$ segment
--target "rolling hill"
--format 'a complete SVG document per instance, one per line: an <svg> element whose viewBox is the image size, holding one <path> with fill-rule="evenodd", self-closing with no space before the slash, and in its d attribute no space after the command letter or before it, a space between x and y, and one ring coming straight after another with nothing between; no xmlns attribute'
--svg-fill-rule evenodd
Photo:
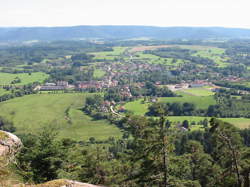
<svg viewBox="0 0 250 187"><path fill-rule="evenodd" d="M144 37L154 39L162 39L166 40L175 39L221 39L244 38L250 38L250 29L231 28L215 27L166 27L144 26L75 26L71 27L22 27L0 28L0 42L15 42L35 40L44 41L60 40L87 39L93 38L112 39L123 39L140 38Z"/></svg>

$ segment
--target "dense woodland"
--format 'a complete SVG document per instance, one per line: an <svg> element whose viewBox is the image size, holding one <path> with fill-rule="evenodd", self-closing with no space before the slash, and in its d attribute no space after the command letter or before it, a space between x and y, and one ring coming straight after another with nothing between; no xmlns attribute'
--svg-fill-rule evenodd
<svg viewBox="0 0 250 187"><path fill-rule="evenodd" d="M157 120L149 119L137 116L127 116L120 121L126 130L122 139L116 140L111 138L106 141L99 142L92 138L87 142L78 142L68 139L63 139L59 141L56 137L56 131L52 129L45 129L37 135L26 134L21 136L24 144L24 147L17 158L19 171L26 181L34 181L38 183L58 178L66 178L98 184L104 184L108 186L219 186L249 186L249 161L250 130L240 130L225 122L212 118L209 123L210 127L203 131L182 132L169 126L167 121L163 117Z"/></svg>

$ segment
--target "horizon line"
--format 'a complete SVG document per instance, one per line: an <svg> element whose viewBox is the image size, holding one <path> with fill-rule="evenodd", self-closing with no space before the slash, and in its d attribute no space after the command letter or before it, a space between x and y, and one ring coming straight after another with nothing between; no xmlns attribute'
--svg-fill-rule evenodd
<svg viewBox="0 0 250 187"><path fill-rule="evenodd" d="M70 27L82 27L86 26L93 27L106 27L104 26L111 27L123 27L121 26L128 27L150 27L167 28L218 28L235 29L245 29L250 30L250 27L242 27L224 26L189 26L185 25L181 26L169 26L151 25L132 25L126 24L122 25L102 24L97 24L95 25L59 25L53 26L49 25L33 26L1 26L0 24L0 28L53 28Z"/></svg>

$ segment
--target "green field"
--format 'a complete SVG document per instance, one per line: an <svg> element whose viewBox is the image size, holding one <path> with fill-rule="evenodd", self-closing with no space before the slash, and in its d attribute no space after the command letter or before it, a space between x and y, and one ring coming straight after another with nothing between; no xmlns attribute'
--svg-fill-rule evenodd
<svg viewBox="0 0 250 187"><path fill-rule="evenodd" d="M140 100L136 100L131 102L126 103L124 107L126 108L124 109L131 111L136 115L145 115L145 114L148 110L148 106L152 103L142 103L143 99L138 99Z"/></svg>
<svg viewBox="0 0 250 187"><path fill-rule="evenodd" d="M147 61L148 63L155 64L162 64L170 66L177 66L183 63L184 61L181 59L177 59L177 62L173 63L172 62L173 59L171 58L164 58L151 54L146 54L142 52L136 52L134 56L133 55L133 59L138 59Z"/></svg>
<svg viewBox="0 0 250 187"><path fill-rule="evenodd" d="M187 102L191 100L195 102L201 107L203 107L209 104L210 102L212 103L216 102L212 99L212 96L199 97L195 96L187 96L180 99L176 97L172 98L160 98L161 101L168 102ZM125 109L131 111L136 115L144 115L148 110L148 106L152 103L142 103L143 99L140 99L135 101L126 103L125 105ZM250 127L250 119L246 118L219 118L224 121L231 123L240 128L246 128ZM194 121L196 123L200 121L206 119L204 118L210 119L209 117L193 116L168 116L167 119L173 122L181 122L185 120L187 120L190 122ZM194 129L198 129L201 127L196 125L192 127L193 131ZM206 104L202 103L203 101L201 100L206 100L204 101L208 103ZM195 99L199 98L197 101Z"/></svg>
<svg viewBox="0 0 250 187"><path fill-rule="evenodd" d="M168 97L160 98L159 101L161 102L165 102L172 103L177 102L182 103L187 102L195 104L198 109L206 109L211 105L217 104L216 103L216 102L213 97L214 96L196 96L184 93L182 93L180 94L184 97Z"/></svg>
<svg viewBox="0 0 250 187"><path fill-rule="evenodd" d="M181 103L187 102L195 104L197 108L202 109L206 109L211 105L217 104L216 103L216 102L211 94L209 90L205 90L204 88L205 91L201 90L204 92L200 92L199 91L200 95L205 95L207 96L196 96L192 94L188 93L185 93L181 91L178 91L178 94L182 95L182 97L166 97L158 98L158 101L161 102L168 103L172 103L176 102ZM152 104L152 103L147 102L145 103L141 102L143 101L143 99L139 99L125 104L125 109L133 112L134 114L139 115L145 115L145 114L148 110L148 106ZM197 91L199 90L191 89L189 89L193 92L197 94L195 91L199 92Z"/></svg>
<svg viewBox="0 0 250 187"><path fill-rule="evenodd" d="M121 133L119 129L115 125L110 125L107 121L101 120L96 121L91 118L83 113L80 109L84 104L84 100L87 94L74 93L76 94L41 94L25 96L20 98L16 98L5 102L0 103L1 115L13 121L17 129L17 133L31 132L37 132L46 126L52 126L56 127L59 131L59 137L70 138L77 140L87 140L91 137L94 137L98 140L102 140L112 136L113 137L120 137ZM67 108L68 110L68 116L67 113Z"/></svg>
<svg viewBox="0 0 250 187"><path fill-rule="evenodd" d="M9 91L8 91L2 88L0 88L0 96L6 94L11 92Z"/></svg>
<svg viewBox="0 0 250 187"><path fill-rule="evenodd" d="M41 72L35 72L37 73L33 73L30 75L27 73L9 74L11 73L0 73L0 85L12 84L10 83L17 77L21 79L21 83L17 83L16 85L24 85L35 82L42 82L50 76L46 74Z"/></svg>
<svg viewBox="0 0 250 187"><path fill-rule="evenodd" d="M249 128L250 126L250 119L248 118L218 118L221 120L232 124L239 128L243 129L245 128ZM192 116L168 116L167 119L173 122L181 122L185 120L189 120L187 121L191 122L193 121L197 123L198 122L205 119L206 117L209 121L210 118L208 117ZM195 130L197 127L195 126L194 125Z"/></svg>
<svg viewBox="0 0 250 187"><path fill-rule="evenodd" d="M204 88L190 88L188 89L183 90L178 92L183 95L183 93L185 93L195 96L210 96L214 95L214 91L213 93L211 90Z"/></svg>
<svg viewBox="0 0 250 187"><path fill-rule="evenodd" d="M107 51L92 53L91 54L95 56L94 59L97 60L103 60L101 59L108 60L114 60L116 58L121 57L121 56L123 53L127 48L128 47L113 47L113 51Z"/></svg>
<svg viewBox="0 0 250 187"><path fill-rule="evenodd" d="M100 69L95 69L94 72L94 77L97 78L101 78L105 75L105 71L104 71Z"/></svg>

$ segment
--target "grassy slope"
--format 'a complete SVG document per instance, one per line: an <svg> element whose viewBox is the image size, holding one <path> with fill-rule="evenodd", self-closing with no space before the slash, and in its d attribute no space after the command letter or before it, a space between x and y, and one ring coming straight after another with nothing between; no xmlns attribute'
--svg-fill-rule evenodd
<svg viewBox="0 0 250 187"><path fill-rule="evenodd" d="M43 82L47 77L48 79L48 75L44 73L40 72L35 72L37 73L33 73L30 75L27 73L12 74L8 73L0 73L0 85L9 84L17 77L19 77L21 79L21 83L16 84L19 85L23 85L35 82Z"/></svg>
<svg viewBox="0 0 250 187"><path fill-rule="evenodd" d="M72 138L78 140L86 140L92 137L100 140L105 139L111 136L115 137L119 137L121 134L120 130L116 127L103 120L99 121L94 121L88 116L83 113L80 109L83 105L86 94L42 94L38 95L33 95L27 96L20 98L16 98L0 104L1 115L13 120L14 124L17 128L17 133L28 132L36 132L45 126L49 126L52 125L59 129L59 137ZM68 107L70 107L69 114L70 119L71 117L72 124L70 124L66 118L66 114L65 112Z"/></svg>

